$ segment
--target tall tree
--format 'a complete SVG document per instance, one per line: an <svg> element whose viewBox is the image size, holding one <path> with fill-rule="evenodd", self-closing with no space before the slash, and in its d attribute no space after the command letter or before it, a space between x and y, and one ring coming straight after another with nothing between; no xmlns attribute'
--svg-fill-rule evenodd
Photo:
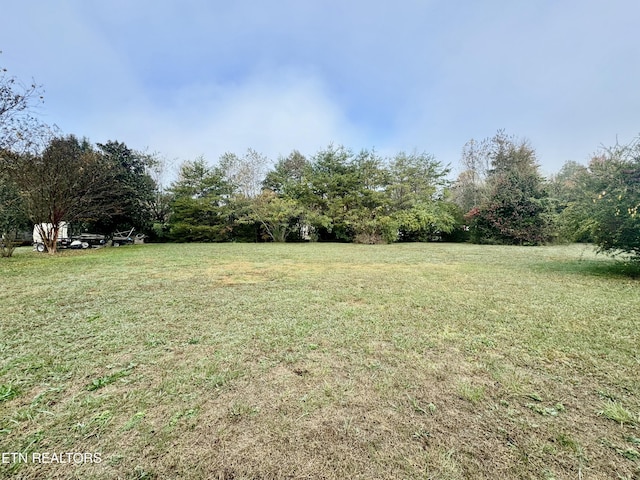
<svg viewBox="0 0 640 480"><path fill-rule="evenodd" d="M111 190L114 183L115 172L112 164L105 162L103 157L97 153L86 139L81 141L72 135L64 137L53 137L41 155L24 154L14 156L12 161L6 163L7 173L21 191L29 218L39 229L48 253L55 253L60 227L63 222L96 221L115 213L117 206L111 195ZM41 225L50 224L50 229Z"/></svg>
<svg viewBox="0 0 640 480"><path fill-rule="evenodd" d="M110 233L116 230L128 229L134 227L140 231L150 231L152 222L152 206L155 198L157 186L150 173L157 162L154 156L133 150L123 143L115 141L110 141L104 144L97 143L98 152L113 171L113 182L111 188L112 201L116 204L116 210L113 215L102 219L93 228L104 233Z"/></svg>
<svg viewBox="0 0 640 480"><path fill-rule="evenodd" d="M305 209L299 202L292 198L279 196L271 190L264 190L262 193L250 201L247 210L247 215L239 221L250 223L258 223L266 235L269 240L276 242L285 242L290 235L295 231L301 229L301 223L305 216Z"/></svg>
<svg viewBox="0 0 640 480"><path fill-rule="evenodd" d="M227 182L234 187L234 192L247 198L253 198L260 194L269 165L269 161L267 157L250 148L243 156L239 156L233 153L226 153L221 156L218 167Z"/></svg>
<svg viewBox="0 0 640 480"><path fill-rule="evenodd" d="M329 145L326 149L320 151L313 157L310 178L311 195L308 200L310 202L307 206L320 214L318 218L323 218L329 220L323 224L317 226L321 238L327 240L352 241L356 233L354 229L354 223L358 223L359 213L354 211L359 208L359 201L367 196L360 178L361 174L354 162L354 153L342 146Z"/></svg>
<svg viewBox="0 0 640 480"><path fill-rule="evenodd" d="M528 142L509 136L501 131L488 141L486 152L490 165L487 175L487 194L484 200L467 214L473 239L478 242L491 242L511 244L542 244L550 238L551 228L551 216L550 207L536 160L535 152Z"/></svg>
<svg viewBox="0 0 640 480"><path fill-rule="evenodd" d="M490 166L490 156L488 150L491 145L491 139L486 139L481 142L471 139L464 146L462 151L461 162L462 170L459 174L451 189L452 199L464 212L468 212L472 209L478 207L482 201L486 199L487 190L486 179Z"/></svg>
<svg viewBox="0 0 640 480"><path fill-rule="evenodd" d="M401 152L394 156L389 165L391 179L388 190L395 207L402 208L426 201L436 200L437 197L449 183L446 178L450 171L448 167L443 166L434 156L426 153L416 153L408 154Z"/></svg>
<svg viewBox="0 0 640 480"><path fill-rule="evenodd" d="M19 231L27 228L28 221L24 208L24 202L15 183L8 175L10 165L14 163L19 153L35 152L39 149L45 132L48 133L48 129L33 114L38 104L43 101L42 88L34 82L25 84L15 77L8 74L8 70L0 65L0 254L4 257L11 256L15 246L14 239Z"/></svg>
<svg viewBox="0 0 640 480"><path fill-rule="evenodd" d="M371 150L363 150L353 157L351 164L355 174L356 187L347 198L347 209L344 216L345 221L353 235L353 240L357 243L389 243L396 240L398 228L396 222L390 215L392 210L387 188L391 180L385 160Z"/></svg>
<svg viewBox="0 0 640 480"><path fill-rule="evenodd" d="M308 191L308 184L306 181L309 176L311 164L307 158L298 151L294 150L285 158L280 158L276 163L273 169L266 174L263 184L263 188L269 189L279 195L295 198L302 196Z"/></svg>
<svg viewBox="0 0 640 480"><path fill-rule="evenodd" d="M211 242L229 240L232 227L233 217L230 208L230 200L232 193L232 187L225 179L223 174L219 169L209 166L201 156L193 161L184 162L180 167L178 179L171 186L168 192L172 195L171 206L171 213L168 221L169 237L175 241L194 241Z"/></svg>
<svg viewBox="0 0 640 480"><path fill-rule="evenodd" d="M550 177L547 184L547 188L552 205L555 212L555 223L558 239L564 241L592 242L591 234L582 220L587 217L590 206L581 200L590 196L587 190L589 171L587 167L574 161L567 161L561 168L559 172Z"/></svg>
<svg viewBox="0 0 640 480"><path fill-rule="evenodd" d="M625 253L640 261L640 136L627 145L618 145L605 149L593 158L589 164L587 173L581 176L583 195L570 202L563 215L573 220L576 230L576 235L587 232L600 250L612 254Z"/></svg>
<svg viewBox="0 0 640 480"><path fill-rule="evenodd" d="M49 128L33 115L37 105L43 102L42 87L33 82L26 84L15 77L8 74L7 69L0 66L0 155L10 151L20 153L40 151L49 133Z"/></svg>
<svg viewBox="0 0 640 480"><path fill-rule="evenodd" d="M268 172L263 183L265 198L270 199L267 204L271 213L279 212L275 218L282 217L283 212L288 212L290 221L286 231L286 239L294 238L298 240L317 240L319 228L325 229L329 227L329 218L322 213L320 203L313 191L313 182L314 170L312 162L298 151L294 149L287 157L279 159L272 170ZM284 203L271 198L267 192L274 192Z"/></svg>
<svg viewBox="0 0 640 480"><path fill-rule="evenodd" d="M444 193L450 182L446 178L450 171L448 167L443 165L432 155L425 153L417 153L407 154L401 151L389 162L390 181L386 189L390 199L393 218L397 221L398 237L401 241L427 241L452 231L456 223L452 208L444 202Z"/></svg>

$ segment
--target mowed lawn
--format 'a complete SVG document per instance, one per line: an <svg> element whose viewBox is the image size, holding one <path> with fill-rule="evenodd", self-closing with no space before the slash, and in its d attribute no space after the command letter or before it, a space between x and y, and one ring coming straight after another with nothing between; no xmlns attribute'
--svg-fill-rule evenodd
<svg viewBox="0 0 640 480"><path fill-rule="evenodd" d="M1 478L156 479L496 479L640 479L640 282L631 267L620 266L584 246L506 247L459 244L402 244L375 246L344 244L176 244L148 245L65 252L54 258L21 248L13 258L0 260L0 453L22 453L25 457L4 455L0 468ZM69 453L90 453L96 462L46 463L34 460Z"/></svg>

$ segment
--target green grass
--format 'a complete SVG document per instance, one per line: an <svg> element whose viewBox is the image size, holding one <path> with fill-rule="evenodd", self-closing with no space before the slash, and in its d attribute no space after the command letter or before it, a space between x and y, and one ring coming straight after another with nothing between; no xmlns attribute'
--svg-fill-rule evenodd
<svg viewBox="0 0 640 480"><path fill-rule="evenodd" d="M635 415L628 410L622 405L618 402L614 401L607 401L600 413L600 414L609 419L621 424L637 424L640 420L640 416Z"/></svg>
<svg viewBox="0 0 640 480"><path fill-rule="evenodd" d="M383 246L340 244L194 244L132 246L124 248L65 252L54 258L19 248L13 258L0 260L0 451L30 455L45 452L99 452L101 463L67 464L0 462L0 478L166 479L377 478L489 479L494 478L639 478L640 399L640 284L637 267L597 256L583 246L509 247L456 244L399 244Z"/></svg>

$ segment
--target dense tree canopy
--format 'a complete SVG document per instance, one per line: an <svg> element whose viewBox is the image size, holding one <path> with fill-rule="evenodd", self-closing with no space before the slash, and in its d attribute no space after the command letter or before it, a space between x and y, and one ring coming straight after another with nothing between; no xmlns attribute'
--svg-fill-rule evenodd
<svg viewBox="0 0 640 480"><path fill-rule="evenodd" d="M566 207L560 216L563 222L571 227L567 229L567 235L574 233L570 240L590 239L603 251L613 254L626 253L637 259L640 259L640 138L625 146L617 145L604 151L592 159L587 168L575 168L570 177L571 188L565 189Z"/></svg>
<svg viewBox="0 0 640 480"><path fill-rule="evenodd" d="M374 243L470 238L476 242L527 245L538 245L555 239L596 243L601 250L612 253L625 252L640 259L640 140L601 151L587 166L570 161L547 181L540 175L534 148L527 142L501 132L480 142L472 140L463 146L462 170L452 184L449 179L450 169L427 153L402 153L383 158L373 150L354 151L332 144L308 157L296 150L274 162L250 147L243 155L227 152L212 166L202 158L182 163L176 180L165 190L151 173L160 166L158 158L132 149L118 141L95 144L70 136L55 135L33 115L35 105L42 101L41 88L34 83L24 84L0 69L0 247L5 248L20 229L29 230L31 225L52 224L53 228L41 231L48 251L55 252L59 227L63 221L102 234L133 227L164 241L272 241L311 240Z"/></svg>
<svg viewBox="0 0 640 480"><path fill-rule="evenodd" d="M205 241L244 240L252 241L263 238L274 241L299 240L350 241L369 243L389 242L399 240L430 240L456 227L453 204L445 205L446 177L448 170L428 154L400 154L390 159L382 158L373 151L363 150L356 154L342 146L329 145L308 159L295 150L285 158L280 158L269 171L263 170L264 157L251 150L243 158L226 153L214 168L201 158L193 162L185 162L180 169L179 178L171 187L170 239L186 241L192 240ZM260 183L261 193L255 194L260 171L265 171Z"/></svg>
<svg viewBox="0 0 640 480"><path fill-rule="evenodd" d="M140 231L148 231L151 227L153 214L152 210L157 186L149 172L155 165L157 161L152 155L145 154L131 149L121 142L110 141L104 144L97 143L97 153L103 157L103 161L112 171L110 195L110 200L114 205L113 214L101 218L88 228L98 231L109 233L114 231L135 228Z"/></svg>
<svg viewBox="0 0 640 480"><path fill-rule="evenodd" d="M192 161L184 162L180 168L178 178L171 186L169 190L171 197L169 223L169 238L176 241L225 241L230 239L231 225L231 212L229 208L229 203L233 192L231 184L225 179L222 172L218 169L210 167L202 157Z"/></svg>
<svg viewBox="0 0 640 480"><path fill-rule="evenodd" d="M263 187L274 192L279 195L284 195L292 198L302 196L306 187L304 180L309 177L311 164L307 158L295 149L290 155L285 158L280 158L275 165L266 175L263 183Z"/></svg>
<svg viewBox="0 0 640 480"><path fill-rule="evenodd" d="M29 217L32 223L39 227L47 251L55 254L59 230L62 222L97 222L112 215L118 211L119 205L116 197L112 194L114 187L118 185L117 176L119 172L109 160L97 152L87 140L78 140L73 134L65 137L53 137L41 155L24 154L12 156L5 164L9 177L19 188ZM42 228L40 224L51 224L51 229Z"/></svg>
<svg viewBox="0 0 640 480"><path fill-rule="evenodd" d="M535 245L544 243L551 238L552 228L552 216L543 178L539 174L534 151L527 142L506 135L501 131L495 136L486 142L482 151L489 165L478 205L473 208L467 213L472 239L477 242Z"/></svg>

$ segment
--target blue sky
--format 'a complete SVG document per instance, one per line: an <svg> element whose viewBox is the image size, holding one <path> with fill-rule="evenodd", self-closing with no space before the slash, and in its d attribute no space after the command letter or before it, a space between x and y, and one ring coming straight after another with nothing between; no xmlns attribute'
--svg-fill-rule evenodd
<svg viewBox="0 0 640 480"><path fill-rule="evenodd" d="M45 103L39 112L45 122L58 125L63 132L87 137L93 142L120 140L133 148L157 152L175 164L202 155L213 164L224 152L244 153L250 147L273 159L297 149L310 156L331 142L355 149L374 148L383 155L415 150L434 154L441 162L457 167L463 145L471 138L478 140L492 136L499 129L530 140L545 174L557 171L567 159L584 163L602 145L629 142L640 133L640 3L636 0L238 0L234 1L202 0L2 0L1 65L26 82L34 79L45 87Z"/></svg>

